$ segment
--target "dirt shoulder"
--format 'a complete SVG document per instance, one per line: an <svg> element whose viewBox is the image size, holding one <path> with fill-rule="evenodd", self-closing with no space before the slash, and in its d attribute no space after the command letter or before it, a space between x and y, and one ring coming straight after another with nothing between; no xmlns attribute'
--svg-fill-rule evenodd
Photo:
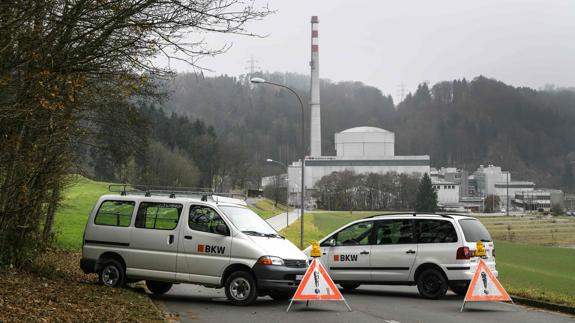
<svg viewBox="0 0 575 323"><path fill-rule="evenodd" d="M104 321L125 322L163 322L163 318L160 312L150 300L142 287L130 287L114 289L98 285L96 274L86 275L79 269L80 252L67 251L50 251L35 263L32 270L27 271L12 269L0 269L0 322L100 322Z"/></svg>

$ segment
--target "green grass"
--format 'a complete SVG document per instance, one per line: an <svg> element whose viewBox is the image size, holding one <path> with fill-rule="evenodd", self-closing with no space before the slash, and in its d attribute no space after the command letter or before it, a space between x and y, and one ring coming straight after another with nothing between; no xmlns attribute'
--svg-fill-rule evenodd
<svg viewBox="0 0 575 323"><path fill-rule="evenodd" d="M524 297L575 306L575 249L512 243L504 240L496 240L497 266L502 284L510 293ZM312 240L319 240L331 232L348 223L361 218L382 212L330 212L314 213L305 213L305 224L304 247L308 247ZM299 245L300 237L299 220L281 232L294 244ZM494 223L488 223L496 220L499 226L501 222L510 221L521 221L521 217L512 219L499 217L495 219L489 218L485 219L481 218L492 231ZM551 226L557 224L552 221L544 222L540 221L531 223L533 230L542 230L546 225ZM528 237L530 230L516 231L516 238L522 240L532 240ZM570 245L575 245L575 237L571 235ZM542 243L547 243L550 238L541 240ZM512 222L519 227L520 222ZM522 219L526 221L535 221L537 220ZM496 231L494 237L499 236Z"/></svg>
<svg viewBox="0 0 575 323"><path fill-rule="evenodd" d="M54 224L54 231L56 234L56 245L65 249L80 249L82 242L82 238L86 222L89 215L96 202L101 195L108 193L108 183L96 182L80 176L74 176L74 182L65 190L63 200L60 207L57 209Z"/></svg>
<svg viewBox="0 0 575 323"><path fill-rule="evenodd" d="M496 260L501 282L510 293L537 299L575 306L575 249L517 244L505 241L495 241L497 256Z"/></svg>
<svg viewBox="0 0 575 323"><path fill-rule="evenodd" d="M262 199L256 203L255 207L249 206L250 209L259 215L264 219L267 219L282 213L286 212L286 206L279 203L277 207L274 206L274 201L267 199Z"/></svg>

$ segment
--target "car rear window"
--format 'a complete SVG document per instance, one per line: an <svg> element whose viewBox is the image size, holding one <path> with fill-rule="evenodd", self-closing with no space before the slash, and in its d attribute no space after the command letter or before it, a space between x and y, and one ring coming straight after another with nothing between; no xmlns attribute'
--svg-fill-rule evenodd
<svg viewBox="0 0 575 323"><path fill-rule="evenodd" d="M484 242L492 241L490 234L480 221L473 219L463 219L458 221L459 222L463 230L466 242L475 242L480 240Z"/></svg>

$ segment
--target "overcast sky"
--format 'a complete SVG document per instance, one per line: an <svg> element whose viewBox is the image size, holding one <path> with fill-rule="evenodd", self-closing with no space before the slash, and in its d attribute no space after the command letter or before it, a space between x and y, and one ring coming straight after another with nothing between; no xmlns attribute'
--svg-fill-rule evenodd
<svg viewBox="0 0 575 323"><path fill-rule="evenodd" d="M295 72L309 74L310 44L310 16L319 15L320 77L337 81L352 80L374 86L397 98L401 83L411 92L422 81L434 82L464 78L470 79L479 75L491 77L516 86L527 86L538 88L550 83L559 86L575 86L575 1L527 0L508 1L502 0L458 1L424 0L415 1L403 0L271 0L256 2L278 11L263 20L248 25L250 31L269 36L265 38L253 38L242 36L206 35L209 42L215 46L228 42L234 43L226 54L203 59L200 64L213 70L209 75L239 75L247 72L248 61L252 55L262 71ZM176 70L185 71L191 69L182 64L171 64Z"/></svg>

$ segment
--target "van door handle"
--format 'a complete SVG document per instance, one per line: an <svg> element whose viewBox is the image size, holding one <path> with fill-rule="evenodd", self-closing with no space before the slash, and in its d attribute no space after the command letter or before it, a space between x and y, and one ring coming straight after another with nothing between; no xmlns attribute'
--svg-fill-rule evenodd
<svg viewBox="0 0 575 323"><path fill-rule="evenodd" d="M406 250L406 254L413 254L417 253L413 250L411 249L407 251Z"/></svg>
<svg viewBox="0 0 575 323"><path fill-rule="evenodd" d="M192 240L192 236L188 235L187 235L183 237L185 238L183 239Z"/></svg>
<svg viewBox="0 0 575 323"><path fill-rule="evenodd" d="M174 235L169 235L168 238L168 244L171 245L174 241Z"/></svg>
<svg viewBox="0 0 575 323"><path fill-rule="evenodd" d="M369 254L369 252L364 250L365 251L360 252L361 255L365 255Z"/></svg>

